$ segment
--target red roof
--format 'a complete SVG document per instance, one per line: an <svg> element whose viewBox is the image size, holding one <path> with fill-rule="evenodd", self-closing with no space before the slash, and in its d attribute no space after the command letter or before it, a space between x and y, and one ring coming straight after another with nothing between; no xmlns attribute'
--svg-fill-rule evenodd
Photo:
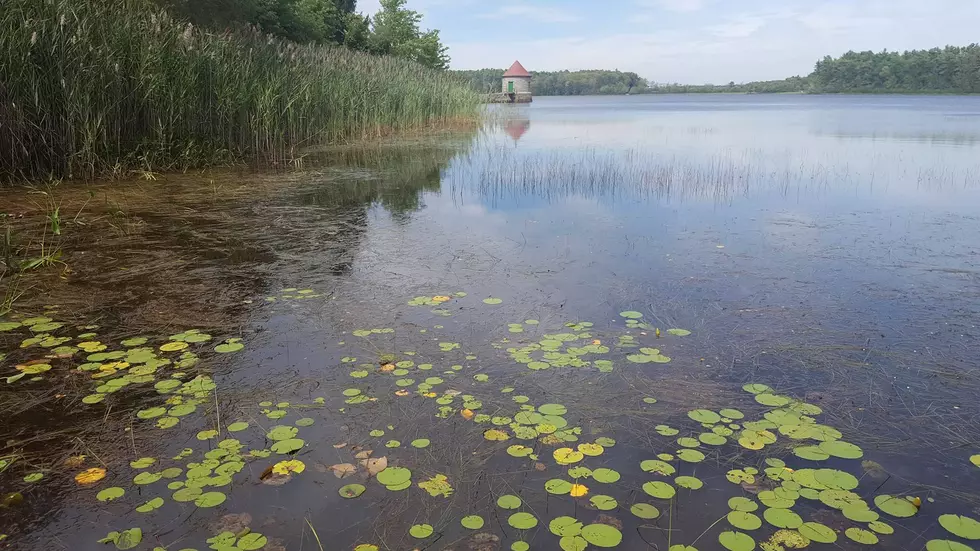
<svg viewBox="0 0 980 551"><path fill-rule="evenodd" d="M515 61L511 67L504 73L503 77L531 77L531 74L523 67L519 61Z"/></svg>

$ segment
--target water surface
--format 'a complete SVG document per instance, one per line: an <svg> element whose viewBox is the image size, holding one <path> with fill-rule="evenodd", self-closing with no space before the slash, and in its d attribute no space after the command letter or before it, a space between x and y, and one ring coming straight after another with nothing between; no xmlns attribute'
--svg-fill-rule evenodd
<svg viewBox="0 0 980 551"><path fill-rule="evenodd" d="M278 173L211 172L58 190L77 205L91 191L106 198L80 218L117 229L65 245L73 274L47 283L46 292L10 319L42 314L80 326L99 325L97 339L117 348L123 338L145 334L156 347L190 327L211 333L214 340L190 345L202 358L183 378L207 375L217 384L175 428L161 429L135 415L165 398L135 383L92 406L78 401L93 390L87 374L69 370L86 362L85 353L59 359L41 382L18 381L5 394L7 456L19 459L1 474L5 492L22 491L24 503L0 511L12 548L100 549L107 531L142 527L145 547L208 549L207 539L227 530L244 534L242 512L250 515L249 530L268 536L268 549L351 549L363 543L386 549L508 549L519 540L538 550L560 548L547 523L560 515L617 527L624 549L718 548L730 496L757 497L783 482L760 474L755 484L733 484L725 473L779 459L794 469L837 468L861 479L855 493L872 507L879 494L922 498L920 514L910 518L882 517L897 533L880 536L880 546L920 550L931 539L960 540L935 522L942 513L972 514L980 473L969 458L979 452L976 402L980 305L980 97L716 96L537 98L531 106L496 106L480 133L320 151L301 170ZM685 448L675 439L709 432L687 412L736 408L753 420L772 410L741 389L747 383L765 384L798 403L862 450L863 460L801 458L792 451L801 444L772 427L779 441L758 451L739 446L737 433L723 445L699 444L704 462L672 461L678 472L666 477L643 472L638 463ZM134 486L130 460L157 457L152 469L199 463L229 435L242 441L245 468L215 488L228 498L214 509L174 501L166 481ZM475 415L515 418L523 405L563 404L570 434L563 445L547 440L548 431L521 440L517 427L465 418L459 411L479 402ZM250 456L245 452L271 448L266 431L301 420L303 471L281 486L268 484L267 468L292 455ZM413 472L411 488L391 492L362 473L340 480L329 469L367 450ZM623 477L614 484L572 477L552 452L609 437L617 444L576 464L615 469ZM572 335L561 348L594 346L581 368L561 365L571 356L552 357L547 369L530 369L515 350L557 335ZM86 454L86 468L103 464L126 496L103 505L93 495L111 484L79 489L63 459ZM838 547L861 547L844 535L847 528L870 528L818 500L799 497L793 511L839 532ZM18 348L28 329L0 333L6 377L17 363L38 358L37 347ZM662 500L644 493L644 483L678 476L697 476L705 485ZM539 525L528 531L513 528L496 499L519 494ZM547 495L542 486L554 478L589 486L585 497ZM450 496L432 496L416 484L442 474L454 489ZM629 511L634 502L655 504L661 517L643 521ZM658 348L670 363L629 361L642 348ZM244 350L218 355L213 346L230 337L243 337ZM366 494L346 501L337 492L347 482L365 484ZM533 446L536 459L513 457L504 450L514 444ZM459 519L475 513L487 521L481 530L464 529ZM408 529L417 523L434 526L434 536L415 540ZM156 495L166 504L148 515L133 509ZM588 500L598 494L614 497L619 506L605 511ZM768 523L750 534L761 545L777 530ZM497 427L509 433L507 442L488 442L484 433ZM252 426L242 433L227 434L227 424L241 419ZM445 405L425 393L461 392ZM351 404L348 388L375 400ZM34 471L47 473L38 483L21 480ZM381 366L405 361L401 375ZM409 445L420 437L432 441L425 449ZM643 315L628 326L624 311ZM64 327L65 337L89 331ZM418 390L431 376L443 381ZM657 425L680 430L666 437ZM199 435L217 426L222 436Z"/></svg>

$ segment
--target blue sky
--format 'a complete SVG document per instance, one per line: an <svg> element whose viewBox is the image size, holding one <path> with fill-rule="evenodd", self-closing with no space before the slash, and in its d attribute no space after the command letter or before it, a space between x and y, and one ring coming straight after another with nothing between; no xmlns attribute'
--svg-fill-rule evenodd
<svg viewBox="0 0 980 551"><path fill-rule="evenodd" d="M507 67L517 58L530 70L605 68L633 71L655 82L720 83L779 78L811 72L814 62L826 54L837 55L848 50L903 50L947 45L965 45L980 40L980 0L607 0L603 1L559 0L408 0L409 7L424 14L424 27L440 29L444 41L450 48L453 68ZM359 0L359 11L371 12L377 9L378 0Z"/></svg>

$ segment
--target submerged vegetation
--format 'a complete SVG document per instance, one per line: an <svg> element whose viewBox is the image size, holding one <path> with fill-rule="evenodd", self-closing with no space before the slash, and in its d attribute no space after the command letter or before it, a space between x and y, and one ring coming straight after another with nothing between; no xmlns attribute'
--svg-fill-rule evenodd
<svg viewBox="0 0 980 551"><path fill-rule="evenodd" d="M286 42L252 30L213 32L187 24L154 7L148 0L89 0L84 2L11 0L0 13L0 105L0 178L123 176L135 171L171 170L249 158L285 163L300 156L303 149L312 145L375 137L428 125L474 119L479 97L449 73L425 68L410 60L359 53L344 47Z"/></svg>

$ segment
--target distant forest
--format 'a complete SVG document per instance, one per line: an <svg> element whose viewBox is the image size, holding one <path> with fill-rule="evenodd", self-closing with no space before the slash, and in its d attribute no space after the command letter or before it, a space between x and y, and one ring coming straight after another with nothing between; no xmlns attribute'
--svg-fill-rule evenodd
<svg viewBox="0 0 980 551"><path fill-rule="evenodd" d="M966 47L948 47L900 52L848 52L837 58L828 56L817 62L814 70L808 77L796 76L783 80L740 83L692 85L650 82L631 72L600 70L544 72L532 72L534 79L531 90L537 95L610 95L654 93L937 93L963 94L980 93L980 45L972 44ZM479 92L496 92L500 90L503 69L483 69L472 71L455 71Z"/></svg>

